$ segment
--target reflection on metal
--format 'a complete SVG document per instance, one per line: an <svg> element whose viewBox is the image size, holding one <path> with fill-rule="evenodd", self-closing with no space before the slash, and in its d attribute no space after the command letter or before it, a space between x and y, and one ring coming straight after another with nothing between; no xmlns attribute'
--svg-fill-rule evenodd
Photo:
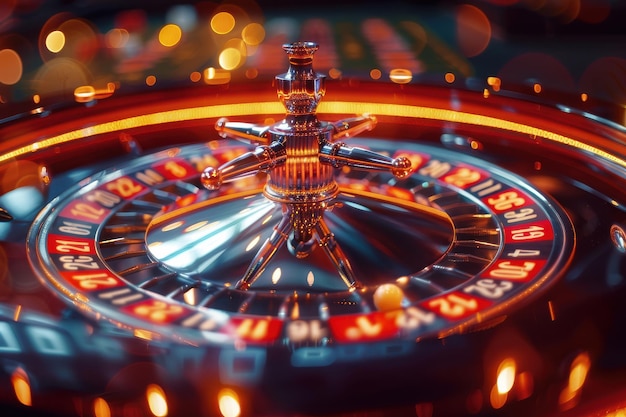
<svg viewBox="0 0 626 417"><path fill-rule="evenodd" d="M151 257L181 274L217 285L235 285L252 261L261 242L270 240L283 221L281 205L264 197L260 189L217 196L208 191L197 195L198 202L188 206L169 209L155 215L146 230L145 239ZM451 245L454 227L449 216L437 209L415 202L413 194L408 200L341 186L335 201L343 207L325 213L326 221L348 257L354 264L355 273L365 285L381 284L382 277L414 275L441 257ZM278 248L255 284L255 289L272 290L284 289L286 294L296 289L316 293L346 290L337 270L325 256L323 251L314 251L308 258L296 259L285 246ZM382 290L377 297L383 306L397 305L402 296L384 295ZM186 303L193 305L200 301L193 291L185 293ZM180 225L198 223L203 220L208 221L205 227L186 229ZM401 256L407 248L412 248L412 256ZM385 252L379 249L380 244L386 247Z"/></svg>
<svg viewBox="0 0 626 417"><path fill-rule="evenodd" d="M5 222L11 221L13 218L6 210L0 207L0 221Z"/></svg>
<svg viewBox="0 0 626 417"><path fill-rule="evenodd" d="M325 77L316 73L312 68L313 55L319 47L313 43L300 42L283 46L289 57L290 66L287 73L276 76L278 97L288 113L284 120L269 127L241 123L233 124L220 118L216 126L221 135L262 144L253 151L242 155L224 164L220 168L207 167L201 177L203 185L210 190L216 190L225 182L264 172L269 174L263 193L267 199L282 206L282 219L272 235L261 247L245 273L237 284L237 288L246 290L258 279L281 247L287 245L291 253L298 258L305 258L319 245L334 265L347 288L354 289L363 286L357 279L350 263L325 220L325 212L333 208L339 189L335 179L335 168L347 166L361 169L389 171L398 178L404 178L410 173L411 162L405 157L393 158L364 149L349 147L335 140L369 130L375 125L375 119L367 115L332 123L320 122L316 115L317 106L325 93ZM274 274L272 281L276 285L281 276Z"/></svg>
<svg viewBox="0 0 626 417"><path fill-rule="evenodd" d="M611 225L610 233L611 239L615 247L622 253L626 253L626 232L623 227L617 224Z"/></svg>

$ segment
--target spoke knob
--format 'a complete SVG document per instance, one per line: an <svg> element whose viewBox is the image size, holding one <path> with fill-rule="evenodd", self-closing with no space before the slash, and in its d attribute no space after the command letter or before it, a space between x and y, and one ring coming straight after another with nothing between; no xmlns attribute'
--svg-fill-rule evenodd
<svg viewBox="0 0 626 417"><path fill-rule="evenodd" d="M215 190L219 189L222 183L222 177L221 172L217 169L213 167L208 167L201 173L201 182L203 186L207 189L211 190Z"/></svg>

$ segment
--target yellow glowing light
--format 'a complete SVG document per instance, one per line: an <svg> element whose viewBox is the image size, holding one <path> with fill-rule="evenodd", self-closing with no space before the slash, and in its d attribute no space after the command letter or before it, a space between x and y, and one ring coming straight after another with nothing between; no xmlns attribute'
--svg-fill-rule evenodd
<svg viewBox="0 0 626 417"><path fill-rule="evenodd" d="M95 89L93 86L89 85L87 86L83 86L77 87L74 91L74 96L76 101L79 102L87 102L93 100L95 96Z"/></svg>
<svg viewBox="0 0 626 417"><path fill-rule="evenodd" d="M225 48L219 55L219 63L222 68L226 70L231 70L235 69L241 65L242 61L242 55L240 51L236 48Z"/></svg>
<svg viewBox="0 0 626 417"><path fill-rule="evenodd" d="M74 97L76 102L83 103L98 99L102 99L110 97L115 91L115 84L110 81L104 89L97 89L91 85L86 85L77 87L74 91Z"/></svg>
<svg viewBox="0 0 626 417"><path fill-rule="evenodd" d="M220 12L215 14L211 20L210 25L213 31L218 34L226 34L232 31L235 26L236 21L232 14L225 12Z"/></svg>
<svg viewBox="0 0 626 417"><path fill-rule="evenodd" d="M604 417L626 417L626 407L622 407L614 410L610 411L605 414L604 413Z"/></svg>
<svg viewBox="0 0 626 417"><path fill-rule="evenodd" d="M246 44L244 41L238 38L233 38L226 41L223 45L222 50L227 50L225 49L231 48L236 49L239 53L241 57L246 57L248 53L249 48ZM256 49L254 48L250 48L251 49Z"/></svg>
<svg viewBox="0 0 626 417"><path fill-rule="evenodd" d="M300 304L296 301L294 304L293 309L291 313L290 318L293 320L298 320L300 316L299 305Z"/></svg>
<svg viewBox="0 0 626 417"><path fill-rule="evenodd" d="M33 94L33 101L35 104L39 104L41 99L39 94L35 94L34 96Z"/></svg>
<svg viewBox="0 0 626 417"><path fill-rule="evenodd" d="M184 221L177 221L163 227L162 231L164 232L168 232L176 229L184 225Z"/></svg>
<svg viewBox="0 0 626 417"><path fill-rule="evenodd" d="M236 392L230 389L222 389L218 394L218 403L220 412L223 417L239 417L241 414L241 407L238 396Z"/></svg>
<svg viewBox="0 0 626 417"><path fill-rule="evenodd" d="M245 250L247 252L253 249L259 243L261 236L259 235L257 235L250 241Z"/></svg>
<svg viewBox="0 0 626 417"><path fill-rule="evenodd" d="M490 400L491 406L495 409L499 409L503 407L506 403L508 399L508 393L503 393L499 392L497 385L494 385L490 393Z"/></svg>
<svg viewBox="0 0 626 417"><path fill-rule="evenodd" d="M551 302L553 301L548 301L548 308L551 320L554 321L555 321L556 317L553 303ZM535 165L535 169L540 170L541 168L541 164L540 162L536 162Z"/></svg>
<svg viewBox="0 0 626 417"><path fill-rule="evenodd" d="M494 91L499 91L501 87L501 80L500 78L491 76L487 78L487 83L492 87Z"/></svg>
<svg viewBox="0 0 626 417"><path fill-rule="evenodd" d="M186 303L190 305L196 305L197 301L196 296L196 292L193 290L189 290L184 293L183 298Z"/></svg>
<svg viewBox="0 0 626 417"><path fill-rule="evenodd" d="M28 376L25 371L21 368L17 368L11 375L11 380L16 397L19 402L24 405L28 406L32 406L32 397L30 383Z"/></svg>
<svg viewBox="0 0 626 417"><path fill-rule="evenodd" d="M512 388L514 384L516 376L516 363L514 359L510 358L505 358L500 364L498 368L497 375L497 380L496 384L498 392L501 394L505 394L509 392Z"/></svg>
<svg viewBox="0 0 626 417"><path fill-rule="evenodd" d="M381 70L377 69L372 69L369 74L372 79L377 80L381 78L382 77L382 73Z"/></svg>
<svg viewBox="0 0 626 417"><path fill-rule="evenodd" d="M368 113L380 116L404 117L408 118L443 121L452 121L457 123L516 132L534 138L540 138L591 153L626 169L626 160L585 142L582 136L579 140L552 131L506 119L475 113L463 112L450 109L388 103L336 101L326 101L319 104L318 112L329 114L359 114ZM267 114L284 114L284 108L281 103L274 101L258 102L214 105L178 109L139 115L92 125L86 128L81 128L39 140L0 155L0 163L43 149L86 138L114 132L122 132L134 128L222 117ZM220 74L219 70L213 69L215 78Z"/></svg>
<svg viewBox="0 0 626 417"><path fill-rule="evenodd" d="M154 339L154 334L151 332L147 330L143 329L134 329L133 331L133 335L138 338L143 340L147 340L149 341Z"/></svg>
<svg viewBox="0 0 626 417"><path fill-rule="evenodd" d="M588 353L584 352L576 357L572 363L570 367L570 373L568 383L570 391L577 391L581 389L586 379L589 369L591 365L591 361Z"/></svg>
<svg viewBox="0 0 626 417"><path fill-rule="evenodd" d="M168 405L164 390L158 385L154 384L150 384L146 390L146 397L150 411L156 417L163 417L167 416L168 412Z"/></svg>
<svg viewBox="0 0 626 417"><path fill-rule="evenodd" d="M94 400L93 405L94 416L97 417L111 417L111 410L109 405L106 400L100 397L99 397Z"/></svg>
<svg viewBox="0 0 626 417"><path fill-rule="evenodd" d="M173 24L166 24L160 31L158 37L159 41L163 46L168 47L172 47L179 43L182 37L182 32L181 28L177 25Z"/></svg>
<svg viewBox="0 0 626 417"><path fill-rule="evenodd" d="M584 93L581 93L581 101L586 102L588 99L588 94Z"/></svg>
<svg viewBox="0 0 626 417"><path fill-rule="evenodd" d="M65 45L65 34L62 32L57 30L49 33L46 38L45 43L46 47L50 52L57 53L61 51Z"/></svg>
<svg viewBox="0 0 626 417"><path fill-rule="evenodd" d="M580 396L582 388L586 380L591 364L591 360L587 352L582 352L572 362L570 366L570 372L567 385L562 390L559 396L559 402L561 410L565 410L575 406Z"/></svg>
<svg viewBox="0 0 626 417"><path fill-rule="evenodd" d="M342 74L341 70L340 70L336 68L331 68L328 72L328 76L333 79L338 79L340 78Z"/></svg>
<svg viewBox="0 0 626 417"><path fill-rule="evenodd" d="M11 85L15 84L21 79L23 72L23 66L22 61L18 53L11 49L0 50L0 62L3 62L0 66L0 84Z"/></svg>
<svg viewBox="0 0 626 417"><path fill-rule="evenodd" d="M204 72L204 80L206 84L212 85L225 84L231 81L231 74L229 71L222 69L217 69L212 67L208 67Z"/></svg>
<svg viewBox="0 0 626 417"><path fill-rule="evenodd" d="M245 43L253 46L258 45L264 40L265 36L265 29L261 24L257 23L250 23L243 28L242 33L242 38Z"/></svg>
<svg viewBox="0 0 626 417"><path fill-rule="evenodd" d="M19 320L21 313L22 309L22 305L20 304L21 305L17 305L15 311L14 310L13 320L17 322Z"/></svg>
<svg viewBox="0 0 626 417"><path fill-rule="evenodd" d="M309 271L307 275L307 283L309 286L313 286L315 281L315 277L313 271Z"/></svg>
<svg viewBox="0 0 626 417"><path fill-rule="evenodd" d="M406 84L412 82L413 75L411 71L407 69L396 68L391 70L389 76L390 80L395 83L400 84Z"/></svg>
<svg viewBox="0 0 626 417"><path fill-rule="evenodd" d="M191 225L184 229L183 233L188 233L202 228L208 224L208 221L204 220Z"/></svg>
<svg viewBox="0 0 626 417"><path fill-rule="evenodd" d="M281 277L282 273L282 271L280 267L278 267L273 271L272 276L272 280L273 284L277 284Z"/></svg>

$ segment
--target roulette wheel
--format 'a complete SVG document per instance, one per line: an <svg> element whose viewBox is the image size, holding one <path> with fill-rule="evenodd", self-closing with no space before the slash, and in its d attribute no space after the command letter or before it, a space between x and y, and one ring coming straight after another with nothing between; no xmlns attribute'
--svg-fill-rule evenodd
<svg viewBox="0 0 626 417"><path fill-rule="evenodd" d="M542 85L533 81L534 96L518 86L503 91L495 76L482 88L447 77L440 83L412 79L411 65L389 71L390 81L331 73L328 81L315 67L333 41L319 34L319 43L297 39L273 45L281 36L267 37L259 54L271 70L277 60L283 69L268 78L228 67L227 57L190 84L152 89L156 76L142 89L77 84L68 103L61 90L15 106L3 120L0 147L1 198L0 401L9 414L79 416L253 416L622 415L626 409L626 364L623 341L626 259L626 134L623 105L592 97L574 99L560 91L539 93ZM370 22L388 52L401 41L387 39L378 19ZM42 79L59 72L78 77L70 65L46 67ZM163 58L156 46L151 53L126 65ZM63 28L66 34L80 25L71 19ZM213 17L232 9L213 9Z"/></svg>

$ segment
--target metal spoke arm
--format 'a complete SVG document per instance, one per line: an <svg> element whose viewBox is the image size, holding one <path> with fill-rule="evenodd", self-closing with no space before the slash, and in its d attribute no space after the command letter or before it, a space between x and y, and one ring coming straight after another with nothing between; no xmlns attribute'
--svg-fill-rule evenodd
<svg viewBox="0 0 626 417"><path fill-rule="evenodd" d="M343 119L332 123L333 131L332 140L335 141L344 138L349 138L358 135L363 132L372 130L377 125L377 120L374 115L364 114L363 115L351 118Z"/></svg>
<svg viewBox="0 0 626 417"><path fill-rule="evenodd" d="M342 143L336 143L334 144L327 144L323 146L320 152L320 161L328 163L337 168L345 166L362 169L390 171L396 178L405 178L411 171L411 162L406 157L392 158L366 149L355 147L349 147Z"/></svg>
<svg viewBox="0 0 626 417"><path fill-rule="evenodd" d="M226 118L220 118L215 125L215 129L222 138L227 138L234 139L257 145L269 145L271 140L271 135L269 131L271 126L251 124L252 123L238 122L231 122Z"/></svg>
<svg viewBox="0 0 626 417"><path fill-rule="evenodd" d="M206 168L201 175L201 181L204 187L211 190L218 189L223 183L268 171L277 165L285 161L286 155L283 143L276 142L269 146L259 146L253 151L245 153L234 159L227 162L218 168L210 167Z"/></svg>

